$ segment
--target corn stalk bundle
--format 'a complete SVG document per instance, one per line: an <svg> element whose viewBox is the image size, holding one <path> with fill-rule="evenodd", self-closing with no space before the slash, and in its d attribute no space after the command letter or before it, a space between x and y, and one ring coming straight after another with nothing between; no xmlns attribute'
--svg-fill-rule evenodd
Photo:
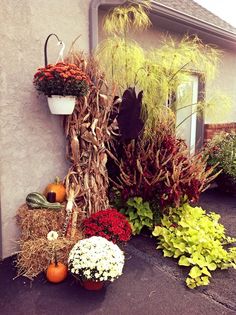
<svg viewBox="0 0 236 315"><path fill-rule="evenodd" d="M108 207L108 176L106 166L107 160L107 156L105 144L109 139L112 126L108 127L109 115L111 111L113 98L107 95L107 89L103 75L92 58L87 62L82 55L72 52L69 56L69 61L75 63L87 73L91 79L92 83L89 92L86 97L78 99L75 109L72 115L67 117L65 123L65 131L67 142L67 157L72 163L65 180L68 198L67 213L67 218L64 231L68 228L68 221L76 223L74 216L78 217L78 212L83 214L88 217L93 213Z"/></svg>

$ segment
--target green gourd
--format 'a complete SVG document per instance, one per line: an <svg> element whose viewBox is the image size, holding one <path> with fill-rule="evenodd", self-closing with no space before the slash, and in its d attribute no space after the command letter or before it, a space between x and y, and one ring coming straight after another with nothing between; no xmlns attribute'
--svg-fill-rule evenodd
<svg viewBox="0 0 236 315"><path fill-rule="evenodd" d="M33 193L29 193L26 198L26 204L31 208L36 209L45 208L58 210L61 209L62 205L60 203L56 202L57 203L52 203L48 202L45 196L37 192L31 192Z"/></svg>

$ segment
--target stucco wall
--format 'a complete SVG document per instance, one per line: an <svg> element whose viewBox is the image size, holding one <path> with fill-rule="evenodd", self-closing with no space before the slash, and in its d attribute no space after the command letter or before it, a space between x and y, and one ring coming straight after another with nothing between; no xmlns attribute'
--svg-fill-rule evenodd
<svg viewBox="0 0 236 315"><path fill-rule="evenodd" d="M219 103L215 110L209 111L209 112L205 119L205 123L208 124L215 123L236 122L236 51L231 51L227 49L221 49L222 53L221 60L219 64L218 73L213 83L206 85L206 94L207 98L211 98L214 94L220 91L223 95L224 94L230 97L231 103L230 107L225 107L224 104Z"/></svg>
<svg viewBox="0 0 236 315"><path fill-rule="evenodd" d="M65 157L65 138L63 132L62 117L49 114L45 96L38 96L32 84L32 78L37 68L44 65L43 47L46 37L51 33L55 33L65 42L67 50L75 37L82 34L78 43L81 50L88 51L88 16L89 0L36 0L2 0L0 14L0 36L1 40L0 61L0 120L1 125L0 152L1 211L2 231L2 256L6 257L12 254L17 248L16 243L18 232L15 223L15 216L17 208L24 202L27 194L33 191L41 191L56 175L65 176L68 166ZM57 56L56 38L51 37L48 47L48 58L51 63L56 62Z"/></svg>

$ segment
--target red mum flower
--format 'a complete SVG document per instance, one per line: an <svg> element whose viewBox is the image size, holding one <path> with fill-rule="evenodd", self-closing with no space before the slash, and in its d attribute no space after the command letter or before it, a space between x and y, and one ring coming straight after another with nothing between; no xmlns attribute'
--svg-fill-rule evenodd
<svg viewBox="0 0 236 315"><path fill-rule="evenodd" d="M107 210L102 210L90 216L92 217L86 219L82 222L82 226L85 237L96 236L101 236L114 243L126 242L130 239L132 231L129 223L125 216L117 211L116 209L105 209Z"/></svg>

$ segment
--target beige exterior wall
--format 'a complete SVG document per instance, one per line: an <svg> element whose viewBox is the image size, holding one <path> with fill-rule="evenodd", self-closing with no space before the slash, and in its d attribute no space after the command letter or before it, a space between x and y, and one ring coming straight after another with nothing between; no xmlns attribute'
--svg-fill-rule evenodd
<svg viewBox="0 0 236 315"><path fill-rule="evenodd" d="M209 124L216 123L236 122L236 48L235 51L222 50L222 54L221 61L219 65L219 71L216 78L212 84L206 84L206 95L209 99L215 91L219 91L226 95L230 97L231 103L231 107L224 108L223 104L219 104L219 109L218 107L213 111L209 112L205 119L205 123Z"/></svg>
<svg viewBox="0 0 236 315"><path fill-rule="evenodd" d="M57 175L62 177L66 174L68 167L65 157L65 138L63 132L62 117L51 115L48 109L45 96L38 96L32 84L32 78L37 68L44 65L43 47L46 37L51 33L56 33L66 44L66 51L75 37L82 34L78 43L81 50L88 51L89 40L88 29L88 13L90 0L2 0L0 14L0 36L1 40L0 61L0 121L1 125L0 150L1 213L2 231L2 256L6 257L14 253L17 248L16 241L18 236L18 232L15 222L16 209L25 202L25 198L28 193L34 191L42 191L47 184ZM48 58L51 63L55 62L57 58L56 38L51 37L48 46Z"/></svg>

